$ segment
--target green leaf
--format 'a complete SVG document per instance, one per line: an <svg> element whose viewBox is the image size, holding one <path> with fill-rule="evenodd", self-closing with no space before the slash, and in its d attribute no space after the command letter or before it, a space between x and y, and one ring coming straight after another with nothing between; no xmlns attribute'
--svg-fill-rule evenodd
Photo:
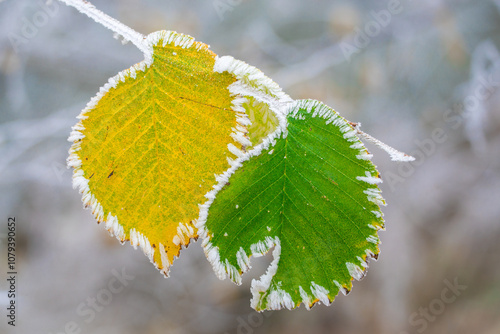
<svg viewBox="0 0 500 334"><path fill-rule="evenodd" d="M377 257L380 243L377 232L385 227L379 205L385 205L377 185L381 180L375 166L369 160L371 156L356 135L351 125L332 109L317 101L304 100L295 102L288 108L286 119L270 137L239 160L240 168L237 164L225 175L229 182L222 181L209 196L211 200L204 205L209 209L208 214L202 215L197 225L200 234L204 239L203 246L209 260L220 278L228 277L237 283L241 283L241 274L250 268L249 256L261 256L274 247L273 260L265 275L252 282L252 307L259 311L286 308L292 309L304 303L307 309L319 301L329 305L339 291L346 293L352 288L352 278L361 279L367 267L367 259Z"/></svg>

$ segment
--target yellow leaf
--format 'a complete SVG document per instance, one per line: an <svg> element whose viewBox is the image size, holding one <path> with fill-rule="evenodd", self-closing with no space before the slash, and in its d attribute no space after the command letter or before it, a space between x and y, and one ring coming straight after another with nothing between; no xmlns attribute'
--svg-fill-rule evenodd
<svg viewBox="0 0 500 334"><path fill-rule="evenodd" d="M192 37L172 32L161 31L148 36L153 56L110 79L79 117L81 121L74 127L69 141L75 141L70 151L69 165L75 167L74 184L83 194L83 201L86 206L91 206L97 220L105 223L107 229L121 241L130 240L132 245L141 247L155 265L166 275L171 264L183 245L187 246L191 238L197 238L194 222L199 216L199 205L206 201L205 195L217 183L215 176L221 174L230 167L229 163L245 144L250 144L246 135L247 118L243 111L232 105L234 96L227 87L238 80L231 73L214 71L216 56L204 43L194 41Z"/></svg>
<svg viewBox="0 0 500 334"><path fill-rule="evenodd" d="M267 103L261 102L251 96L247 96L246 101L243 105L251 123L248 127L248 136L253 146L260 144L266 138L276 129L279 124L278 118Z"/></svg>

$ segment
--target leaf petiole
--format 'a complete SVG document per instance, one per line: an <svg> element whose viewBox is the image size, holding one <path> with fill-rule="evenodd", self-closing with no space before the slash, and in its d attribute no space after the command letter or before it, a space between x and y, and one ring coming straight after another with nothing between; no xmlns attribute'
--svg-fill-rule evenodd
<svg viewBox="0 0 500 334"><path fill-rule="evenodd" d="M114 32L116 34L123 37L124 41L131 41L139 50L143 52L146 58L151 57L151 51L145 41L145 36L108 15L98 9L91 3L85 0L59 0L67 5L75 8L82 13L93 19L93 20Z"/></svg>

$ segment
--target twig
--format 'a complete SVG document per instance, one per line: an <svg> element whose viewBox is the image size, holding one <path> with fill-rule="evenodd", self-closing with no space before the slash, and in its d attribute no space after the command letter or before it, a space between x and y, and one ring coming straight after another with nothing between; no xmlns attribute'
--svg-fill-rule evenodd
<svg viewBox="0 0 500 334"><path fill-rule="evenodd" d="M146 58L151 58L151 52L145 41L145 37L141 34L99 10L87 0L59 0L67 5L75 8L78 10L117 34L123 36L124 40L130 41L143 52ZM362 138L374 144L388 153L393 161L413 161L415 158L404 153L396 150L373 137L360 130L361 124L349 122L354 128L357 134Z"/></svg>
<svg viewBox="0 0 500 334"><path fill-rule="evenodd" d="M147 59L150 54L150 50L144 41L145 37L141 34L129 27L99 10L92 4L88 1L84 0L58 0L69 6L73 7L110 30L123 37L124 41L131 41L137 48L143 52Z"/></svg>
<svg viewBox="0 0 500 334"><path fill-rule="evenodd" d="M365 139L380 148L387 152L390 156L392 161L396 161L405 162L414 161L415 159L414 157L406 154L397 150L386 144L366 133L360 130L361 124L357 123L349 122L353 127L356 132L361 138Z"/></svg>

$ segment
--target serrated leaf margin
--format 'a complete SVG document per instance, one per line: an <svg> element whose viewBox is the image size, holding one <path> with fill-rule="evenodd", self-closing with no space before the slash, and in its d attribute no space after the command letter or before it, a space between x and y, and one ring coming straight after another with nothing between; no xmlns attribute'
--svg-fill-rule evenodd
<svg viewBox="0 0 500 334"><path fill-rule="evenodd" d="M84 207L90 207L93 215L99 223L103 223L111 236L115 236L122 245L128 240L134 248L140 247L144 253L155 266L167 278L172 264L168 259L163 244L159 244L161 267L154 260L154 254L155 250L146 236L140 231L133 228L129 230L129 237L127 237L123 227L111 212L105 217L103 208L101 204L91 191L89 187L89 179L85 178L80 158L77 153L81 148L81 139L86 137L82 133L85 129L82 122L108 92L122 82L129 78L135 79L138 72L145 72L153 63L154 47L163 39L163 46L170 44L187 49L194 47L197 51L210 51L209 46L201 42L197 42L193 37L173 31L162 30L152 33L145 37L145 43L148 49L144 60L110 78L99 90L77 117L80 121L73 127L68 140L73 143L69 150L67 161L68 168L74 168L72 180L74 189L78 188L81 194ZM234 133L233 139L243 145L247 143L243 129L248 121L246 117L242 117L245 111L237 107L234 111L237 123L237 129L233 129ZM187 241L196 236L196 231L191 227L179 222L177 229L177 234L174 239ZM229 143L228 150L239 156L243 153L235 146Z"/></svg>
<svg viewBox="0 0 500 334"><path fill-rule="evenodd" d="M349 147L358 151L356 158L363 160L369 160L373 157L358 137L354 128L341 116L319 101L309 99L307 100L297 100L283 104L285 108L274 110L277 114L280 123L278 128L253 149L235 160L232 167L218 178L219 183L205 196L209 199L202 207L200 217L195 225L199 230L199 235L202 240L202 246L207 257L219 279L230 278L237 286L242 284L242 275L251 268L250 261L252 257L262 257L274 247L272 254L273 259L266 272L259 280L253 279L251 285L252 298L251 306L258 311L269 310L292 309L296 307L290 295L286 292L278 288L270 293L266 309L260 309L260 293L268 290L272 279L277 270L281 251L280 241L278 237L273 238L269 237L250 246L251 252L250 257L241 247L236 255L239 269L227 261L221 262L219 248L210 242L211 237L205 225L209 213L209 209L217 194L227 183L232 174L248 160L259 155L264 151L275 145L277 139L281 136L287 137L287 117L297 117L299 110L304 109L309 113L314 110L313 117L318 116L338 127L347 141L354 143ZM352 290L352 279L361 280L366 274L369 259L377 259L378 255L373 254L368 248L360 260L362 268L352 263L346 263L347 269L352 278L350 286L343 286L335 280L334 283L345 296ZM317 300L312 302L302 286L298 287L302 294L302 302L308 310L318 302L322 302L326 305L330 305L334 298L328 296L328 290L312 282L310 288ZM386 206L385 201L378 186L365 191L368 200L379 206ZM372 185L378 184L382 182L380 178L369 175L359 175L357 179ZM383 214L378 211L371 211L376 216L382 218ZM378 231L384 229L369 224L370 228ZM377 246L381 243L379 238L373 241Z"/></svg>

